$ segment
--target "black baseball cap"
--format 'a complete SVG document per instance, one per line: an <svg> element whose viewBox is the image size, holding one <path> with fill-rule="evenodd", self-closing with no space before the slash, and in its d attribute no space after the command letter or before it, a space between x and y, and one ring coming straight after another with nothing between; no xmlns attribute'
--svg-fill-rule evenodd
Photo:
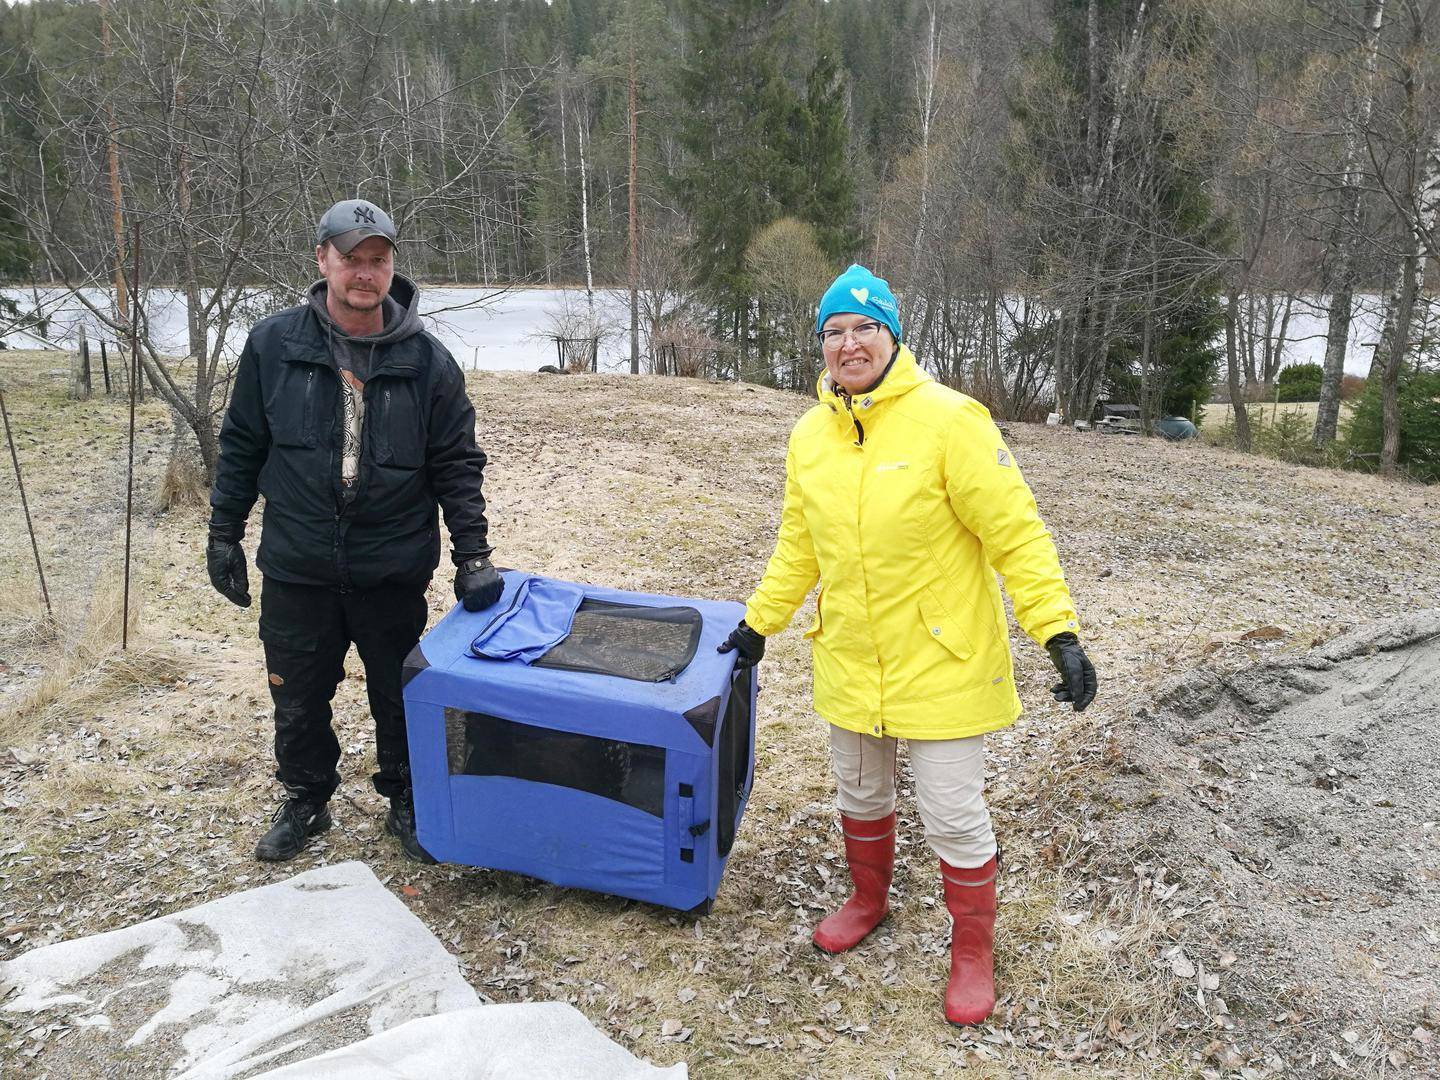
<svg viewBox="0 0 1440 1080"><path fill-rule="evenodd" d="M394 247L396 243L396 227L387 213L373 203L363 199L351 199L337 202L322 215L317 226L317 246L328 242L345 255L364 239L376 236L384 237Z"/></svg>

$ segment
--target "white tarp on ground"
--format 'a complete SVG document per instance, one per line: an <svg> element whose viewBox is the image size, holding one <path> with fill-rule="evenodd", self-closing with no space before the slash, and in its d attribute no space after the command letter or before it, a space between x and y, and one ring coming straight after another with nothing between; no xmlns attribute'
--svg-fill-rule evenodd
<svg viewBox="0 0 1440 1080"><path fill-rule="evenodd" d="M483 1006L413 1021L349 1047L264 1074L256 1080L483 1080L573 1080L597 1078L620 1080L684 1080L688 1071L683 1063L661 1070L640 1061L596 1030L580 1012L563 1002Z"/></svg>
<svg viewBox="0 0 1440 1080"><path fill-rule="evenodd" d="M19 1013L64 1033L35 1055L33 1067L54 1077L140 1075L209 1080L257 1076L403 1078L601 1077L684 1077L685 1066L660 1071L639 1061L590 1026L580 1013L565 1005L485 1005L460 975L456 961L424 925L359 862L320 869L120 930L39 948L0 966L0 1008L14 1023Z"/></svg>

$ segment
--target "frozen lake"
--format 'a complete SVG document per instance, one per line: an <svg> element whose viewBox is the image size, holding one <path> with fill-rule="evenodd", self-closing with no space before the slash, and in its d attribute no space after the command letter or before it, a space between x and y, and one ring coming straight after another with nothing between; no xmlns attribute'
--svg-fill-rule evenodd
<svg viewBox="0 0 1440 1080"><path fill-rule="evenodd" d="M429 331L441 340L466 370L536 370L540 365L556 363L556 344L541 335L568 305L571 311L585 309L585 293L578 289L517 289L497 294L494 289L421 287L421 312ZM47 341L73 348L83 329L94 344L99 338L97 319L81 304L62 290L41 289L38 297L51 321ZM155 290L147 295L146 311L159 350L179 355L187 350L186 309L183 294L175 290ZM629 370L628 293L596 290L596 311L605 324L618 328L609 341L602 341L599 358L601 371ZM228 332L227 348L237 356L250 325L265 312L258 310ZM34 309L35 295L30 290L7 288L0 292L21 304L23 310ZM1 335L13 347L44 347L23 334ZM98 305L109 304L109 293L85 289L86 297ZM277 311L287 304L270 305Z"/></svg>
<svg viewBox="0 0 1440 1080"><path fill-rule="evenodd" d="M540 365L556 363L555 344L543 336L559 312L584 308L583 289L517 289L502 293L478 288L421 287L421 309L428 327L467 370L536 370ZM1321 296L1296 303L1287 334L1286 363L1323 362L1327 321ZM596 290L596 309L603 323L616 329L601 345L599 359L601 371L628 371L628 296L620 290ZM79 303L59 289L39 290L39 300L52 321L47 340L72 348L82 329L98 341L95 318ZM154 290L147 301L149 318L162 351L181 354L187 348L184 297L174 290ZM1367 374L1380 323L1379 296L1357 295L1345 367L1348 374ZM264 313L258 311L230 331L227 347L237 355L250 323ZM0 291L27 309L34 307L35 292L11 288ZM13 347L44 347L24 334L1 335ZM99 303L108 302L98 289L86 293Z"/></svg>

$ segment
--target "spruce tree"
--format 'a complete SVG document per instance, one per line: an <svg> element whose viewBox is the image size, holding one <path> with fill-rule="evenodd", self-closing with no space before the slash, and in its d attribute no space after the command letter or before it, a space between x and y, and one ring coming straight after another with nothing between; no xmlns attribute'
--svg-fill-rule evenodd
<svg viewBox="0 0 1440 1080"><path fill-rule="evenodd" d="M822 250L832 262L844 262L859 246L854 224L856 216L854 180L848 151L849 139L843 83L832 45L820 51L808 78L805 108L805 138L802 150L807 171L805 190L799 208L803 219L816 226Z"/></svg>
<svg viewBox="0 0 1440 1080"><path fill-rule="evenodd" d="M710 293L717 310L717 328L747 338L750 290L744 255L756 231L782 214L801 186L794 149L803 112L798 96L781 75L777 47L788 31L791 4L743 0L721 6L702 0L687 0L683 7L690 29L691 61L680 73L680 95L688 106L678 136L687 161L676 179L677 192L695 228L691 248L697 282Z"/></svg>

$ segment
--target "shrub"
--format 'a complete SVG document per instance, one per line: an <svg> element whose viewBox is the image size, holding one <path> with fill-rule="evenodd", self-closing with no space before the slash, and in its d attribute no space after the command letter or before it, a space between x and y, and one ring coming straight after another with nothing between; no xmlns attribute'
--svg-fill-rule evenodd
<svg viewBox="0 0 1440 1080"><path fill-rule="evenodd" d="M1283 411L1271 422L1271 410L1261 403L1247 406L1252 442L1251 451L1260 455L1307 466L1342 467L1349 455L1348 449L1331 444L1317 448L1312 443L1313 421L1305 412L1292 410ZM1236 445L1236 430L1233 410L1226 408L1222 419L1210 428L1202 429L1201 436L1209 444L1233 449Z"/></svg>
<svg viewBox="0 0 1440 1080"><path fill-rule="evenodd" d="M1319 400L1324 371L1320 364L1313 363L1294 364L1283 369L1278 376L1277 383L1280 402L1306 402Z"/></svg>
<svg viewBox="0 0 1440 1080"><path fill-rule="evenodd" d="M709 334L705 326L697 321L679 315L669 319L653 333L649 343L652 373L694 378L719 378L722 366L723 344Z"/></svg>
<svg viewBox="0 0 1440 1080"><path fill-rule="evenodd" d="M1426 482L1440 481L1440 371L1405 370L1399 379L1400 427L1400 446L1398 463L1412 476ZM1345 445L1355 455L1364 455L1359 463L1367 467L1378 467L1383 434L1381 379L1370 379L1345 433Z"/></svg>
<svg viewBox="0 0 1440 1080"><path fill-rule="evenodd" d="M1259 424L1252 428L1256 449L1265 455L1299 463L1310 463L1314 455L1312 440L1313 422L1305 415L1297 411L1281 411L1273 424L1265 424L1269 414L1262 407L1258 413ZM1252 411L1252 422L1257 415Z"/></svg>
<svg viewBox="0 0 1440 1080"><path fill-rule="evenodd" d="M1349 401L1359 397L1364 393L1367 387L1367 378L1353 375L1343 375L1339 394L1342 401Z"/></svg>

